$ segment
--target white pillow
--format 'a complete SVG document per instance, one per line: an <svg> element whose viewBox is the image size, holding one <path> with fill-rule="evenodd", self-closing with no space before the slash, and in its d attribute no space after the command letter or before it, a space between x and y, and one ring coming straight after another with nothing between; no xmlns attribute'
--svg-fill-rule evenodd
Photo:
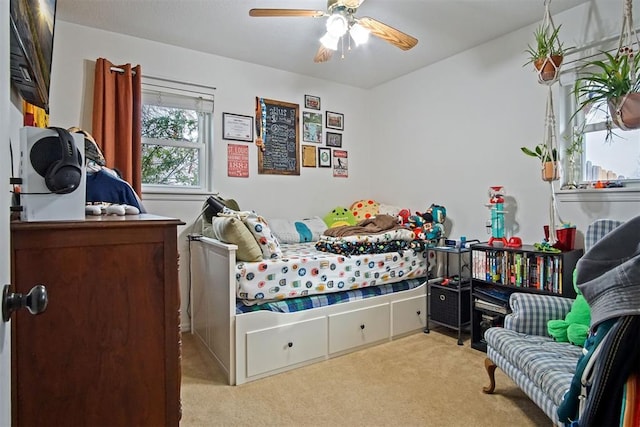
<svg viewBox="0 0 640 427"><path fill-rule="evenodd" d="M295 243L314 242L319 240L321 236L327 228L326 223L318 216L299 220L277 219L272 219L268 221L272 232L281 243Z"/></svg>

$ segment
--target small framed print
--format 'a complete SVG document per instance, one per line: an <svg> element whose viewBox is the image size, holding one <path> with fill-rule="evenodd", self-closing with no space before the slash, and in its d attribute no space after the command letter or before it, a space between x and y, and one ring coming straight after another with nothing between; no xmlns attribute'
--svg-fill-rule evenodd
<svg viewBox="0 0 640 427"><path fill-rule="evenodd" d="M326 119L325 123L327 128L339 130L344 130L344 114L328 111L326 111Z"/></svg>
<svg viewBox="0 0 640 427"><path fill-rule="evenodd" d="M322 142L322 113L309 112L305 111L303 113L303 141L307 142L320 143Z"/></svg>
<svg viewBox="0 0 640 427"><path fill-rule="evenodd" d="M332 163L331 162L331 150L330 148L318 147L318 157L319 161L318 165L319 167L330 168Z"/></svg>
<svg viewBox="0 0 640 427"><path fill-rule="evenodd" d="M332 147L341 148L342 146L342 134L330 132L326 132L326 144L328 147Z"/></svg>
<svg viewBox="0 0 640 427"><path fill-rule="evenodd" d="M321 105L320 97L309 95L305 95L304 99L305 101L305 108L310 109L319 110L321 109L320 105Z"/></svg>
<svg viewBox="0 0 640 427"><path fill-rule="evenodd" d="M316 147L311 145L302 145L302 167L316 167Z"/></svg>
<svg viewBox="0 0 640 427"><path fill-rule="evenodd" d="M223 139L228 140L234 140L248 142L253 142L253 117L249 116L227 113L223 113Z"/></svg>

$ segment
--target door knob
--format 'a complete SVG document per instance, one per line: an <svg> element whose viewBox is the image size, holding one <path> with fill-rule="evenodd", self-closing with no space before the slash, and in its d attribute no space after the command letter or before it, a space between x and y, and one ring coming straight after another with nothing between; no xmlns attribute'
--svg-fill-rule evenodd
<svg viewBox="0 0 640 427"><path fill-rule="evenodd" d="M5 285L2 294L2 314L4 322L8 322L13 312L21 308L26 307L31 314L39 314L45 311L48 303L48 296L46 287L40 284L33 287L26 295L10 292L11 288L11 285Z"/></svg>

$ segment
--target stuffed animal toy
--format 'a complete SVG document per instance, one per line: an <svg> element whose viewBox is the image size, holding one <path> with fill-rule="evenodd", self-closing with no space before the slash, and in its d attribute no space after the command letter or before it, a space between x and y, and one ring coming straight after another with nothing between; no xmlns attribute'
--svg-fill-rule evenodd
<svg viewBox="0 0 640 427"><path fill-rule="evenodd" d="M425 239L425 229L424 231L425 222L424 218L418 213L414 215L409 215L408 222L409 228L413 231L415 239Z"/></svg>
<svg viewBox="0 0 640 427"><path fill-rule="evenodd" d="M399 224L403 225L408 227L409 219L411 215L411 213L409 209L401 209L398 214L398 220Z"/></svg>
<svg viewBox="0 0 640 427"><path fill-rule="evenodd" d="M573 277L573 284L577 295L568 314L566 315L564 320L551 320L547 322L547 327L549 335L559 342L569 342L578 346L583 346L588 335L591 318L590 315L590 307L582 294L576 284L576 271L574 268Z"/></svg>
<svg viewBox="0 0 640 427"><path fill-rule="evenodd" d="M421 214L422 218L425 220L424 231L426 239L430 241L432 245L437 245L437 240L444 236L444 224L446 217L446 208L440 205L432 204L425 213Z"/></svg>
<svg viewBox="0 0 640 427"><path fill-rule="evenodd" d="M350 207L352 213L357 222L376 216L379 212L380 204L374 200L368 199L370 200L360 200L353 203Z"/></svg>
<svg viewBox="0 0 640 427"><path fill-rule="evenodd" d="M352 212L348 209L340 206L335 208L324 217L323 219L327 226L329 228L348 225L355 225L357 221L356 220Z"/></svg>

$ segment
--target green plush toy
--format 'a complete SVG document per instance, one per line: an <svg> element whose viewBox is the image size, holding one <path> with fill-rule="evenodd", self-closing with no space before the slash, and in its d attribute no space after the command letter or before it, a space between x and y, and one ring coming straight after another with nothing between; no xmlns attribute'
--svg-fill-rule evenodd
<svg viewBox="0 0 640 427"><path fill-rule="evenodd" d="M549 335L559 342L569 342L575 345L583 346L588 334L591 319L590 314L590 307L582 294L576 284L576 271L574 268L573 277L573 285L577 295L568 314L566 315L564 320L552 320L548 321L547 327Z"/></svg>
<svg viewBox="0 0 640 427"><path fill-rule="evenodd" d="M339 206L334 209L326 215L323 219L328 228L338 227L339 226L354 225L357 223L356 219L351 210L344 207Z"/></svg>

